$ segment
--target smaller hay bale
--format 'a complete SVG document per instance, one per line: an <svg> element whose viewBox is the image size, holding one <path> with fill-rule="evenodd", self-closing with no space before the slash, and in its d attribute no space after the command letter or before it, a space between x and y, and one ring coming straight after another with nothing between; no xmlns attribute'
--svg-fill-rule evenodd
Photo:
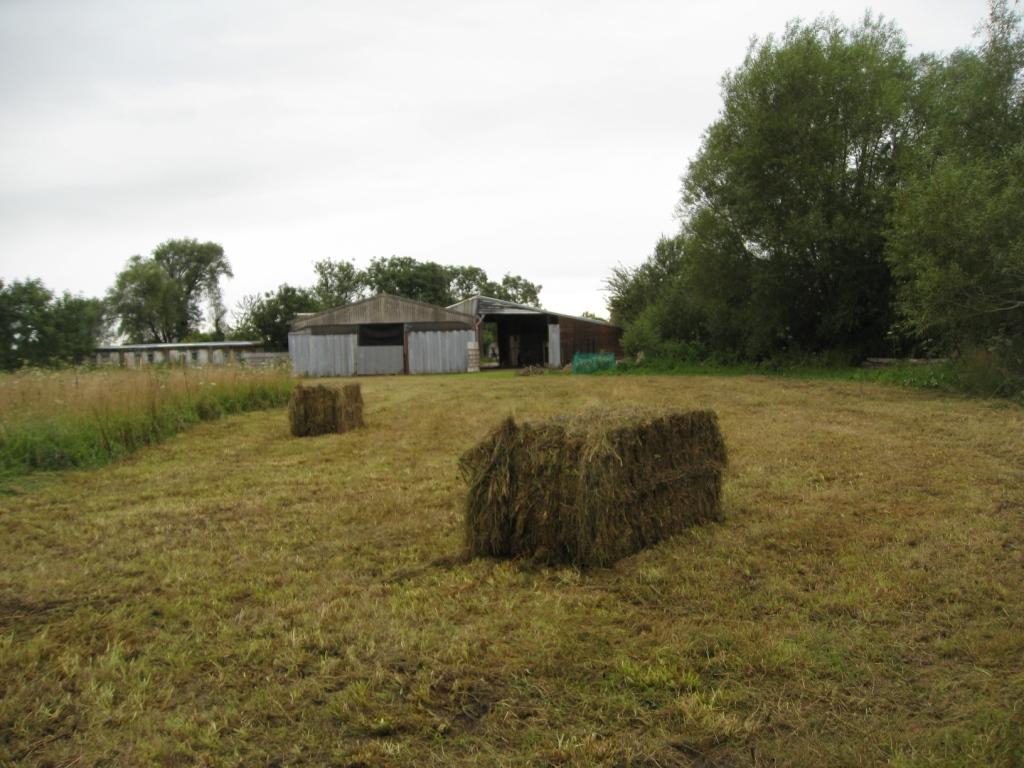
<svg viewBox="0 0 1024 768"><path fill-rule="evenodd" d="M713 411L674 412L604 411L584 410L571 419L519 424L509 417L460 460L460 469L469 486L465 516L467 542L470 553L477 556L520 557L585 566L605 566L693 525L720 518L721 478L728 457L717 419Z"/></svg>
<svg viewBox="0 0 1024 768"><path fill-rule="evenodd" d="M293 391L289 403L289 416L292 436L303 437L344 432L364 426L363 415L363 405L360 384L345 384L340 390L322 385L309 386L297 385Z"/></svg>

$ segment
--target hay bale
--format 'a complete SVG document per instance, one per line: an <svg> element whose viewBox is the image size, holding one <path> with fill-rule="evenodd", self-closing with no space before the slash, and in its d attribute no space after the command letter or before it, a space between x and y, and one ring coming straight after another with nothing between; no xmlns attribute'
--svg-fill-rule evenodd
<svg viewBox="0 0 1024 768"><path fill-rule="evenodd" d="M339 405L339 411L338 432L345 432L365 426L363 414L363 402L360 385L356 382L342 386Z"/></svg>
<svg viewBox="0 0 1024 768"><path fill-rule="evenodd" d="M292 434L299 437L344 432L363 426L363 405L360 384L345 384L340 390L322 385L309 386L297 385L293 391L289 403L289 416Z"/></svg>
<svg viewBox="0 0 1024 768"><path fill-rule="evenodd" d="M652 413L635 411L585 411L570 420L518 424L510 416L460 460L460 469L469 486L465 517L468 548L475 556L530 557L547 562L563 562L581 566L606 565L677 533L690 525L720 518L721 475L726 463L726 450L714 411Z"/></svg>

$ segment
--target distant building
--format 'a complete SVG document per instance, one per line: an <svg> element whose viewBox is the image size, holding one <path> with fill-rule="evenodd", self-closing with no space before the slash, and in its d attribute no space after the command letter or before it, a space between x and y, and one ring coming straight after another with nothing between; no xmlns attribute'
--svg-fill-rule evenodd
<svg viewBox="0 0 1024 768"><path fill-rule="evenodd" d="M288 339L290 360L296 374L314 376L344 376L378 374L406 374L465 372L470 368L471 343L475 348L476 336L473 317L415 300L381 294L371 298L316 313L300 315L292 322Z"/></svg>
<svg viewBox="0 0 1024 768"><path fill-rule="evenodd" d="M147 365L172 364L189 366L218 365L233 363L263 364L282 356L263 352L263 343L256 341L218 341L214 342L135 344L100 346L95 349L95 361L97 365L110 365L131 368L139 368Z"/></svg>
<svg viewBox="0 0 1024 768"><path fill-rule="evenodd" d="M570 362L576 352L604 352L621 356L621 328L600 320L572 316L477 295L447 308L384 294L347 305L300 316L292 322L289 335L289 355L296 374L314 376L336 376L462 372L477 369L486 327L490 323L501 367L514 368L532 365L559 367Z"/></svg>
<svg viewBox="0 0 1024 768"><path fill-rule="evenodd" d="M490 324L496 335L500 367L515 368L534 365L557 368L571 363L575 353L611 353L621 358L621 328L605 321L556 313L543 309L478 295L449 306L448 309L472 316L482 344L485 325Z"/></svg>

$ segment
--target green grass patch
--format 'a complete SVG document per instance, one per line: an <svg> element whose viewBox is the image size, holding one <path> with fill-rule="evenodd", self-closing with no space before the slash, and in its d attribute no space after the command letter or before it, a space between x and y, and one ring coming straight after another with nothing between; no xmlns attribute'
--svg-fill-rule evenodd
<svg viewBox="0 0 1024 768"><path fill-rule="evenodd" d="M706 361L684 361L661 358L654 358L638 364L622 360L613 370L596 372L605 375L666 375L732 377L741 376L762 376L809 380L851 381L882 384L947 392L996 396L998 391L982 386L970 378L962 367L950 362L930 364L900 364L889 367L870 368L847 366L832 366L808 364L750 363L725 364Z"/></svg>

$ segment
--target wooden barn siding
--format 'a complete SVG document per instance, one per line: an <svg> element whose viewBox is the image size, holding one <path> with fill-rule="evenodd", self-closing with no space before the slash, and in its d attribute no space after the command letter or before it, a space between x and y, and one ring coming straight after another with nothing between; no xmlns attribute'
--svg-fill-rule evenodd
<svg viewBox="0 0 1024 768"><path fill-rule="evenodd" d="M468 366L468 351L467 344L476 340L476 332L469 330L456 330L452 331L409 331L408 336L408 366L410 374L466 372Z"/></svg>
<svg viewBox="0 0 1024 768"><path fill-rule="evenodd" d="M571 363L574 354L578 352L591 353L613 353L618 357L623 356L620 342L622 330L616 326L588 322L565 317L561 317L559 321L561 340L561 359L564 364Z"/></svg>

